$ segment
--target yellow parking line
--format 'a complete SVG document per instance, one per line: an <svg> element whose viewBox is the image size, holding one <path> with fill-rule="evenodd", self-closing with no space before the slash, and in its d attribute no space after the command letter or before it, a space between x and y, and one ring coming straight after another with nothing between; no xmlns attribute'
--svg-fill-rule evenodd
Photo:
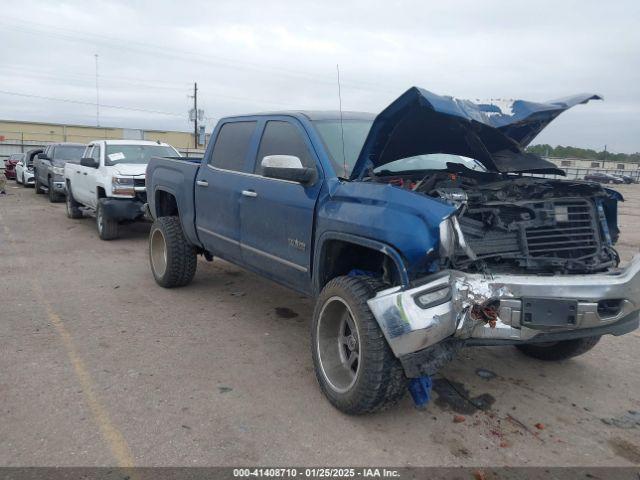
<svg viewBox="0 0 640 480"><path fill-rule="evenodd" d="M98 426L103 437L109 446L117 462L119 467L129 468L134 466L134 458L125 439L118 429L114 426L108 414L107 410L103 407L95 393L94 383L89 373L77 351L72 336L66 328L62 320L47 301L42 288L37 278L31 278L34 294L36 298L45 309L48 317L61 339L69 359L73 367L76 378L81 386L84 398L92 413L95 422ZM26 267L24 259L19 253L12 235L0 212L0 223L5 224L3 229L14 252L14 257Z"/></svg>

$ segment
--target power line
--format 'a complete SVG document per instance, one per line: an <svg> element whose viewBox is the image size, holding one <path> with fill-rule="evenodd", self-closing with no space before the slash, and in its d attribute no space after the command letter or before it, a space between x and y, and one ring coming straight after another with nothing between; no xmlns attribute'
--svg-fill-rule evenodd
<svg viewBox="0 0 640 480"><path fill-rule="evenodd" d="M30 94L0 90L0 94L30 98L36 98L46 100L63 102L84 105L97 106L98 104L94 102L83 101L64 98L52 97ZM123 110L159 114L171 116L184 117L185 115L180 113L160 111L158 110L152 110L134 107L129 107L112 105L100 104L99 106L103 108Z"/></svg>
<svg viewBox="0 0 640 480"><path fill-rule="evenodd" d="M152 51L155 55L190 62L195 59L201 63L220 65L234 69L249 69L268 72L276 75L303 78L311 82L324 84L333 86L335 82L332 78L307 72L279 67L273 67L265 65L199 53L129 40L125 41L103 35L58 27L53 27L49 25L35 22L29 20L3 17L0 22L14 30L31 33L43 34L71 41L77 42L79 37L82 41L112 48L121 48L126 45L127 51L135 50ZM357 88L359 90L374 90L392 93L396 92L371 82L359 81L358 83L342 82L343 87ZM38 27L28 27L27 24L38 25ZM17 25L12 24L6 20L13 20ZM365 89L364 85L369 85ZM72 33L63 33L63 31Z"/></svg>

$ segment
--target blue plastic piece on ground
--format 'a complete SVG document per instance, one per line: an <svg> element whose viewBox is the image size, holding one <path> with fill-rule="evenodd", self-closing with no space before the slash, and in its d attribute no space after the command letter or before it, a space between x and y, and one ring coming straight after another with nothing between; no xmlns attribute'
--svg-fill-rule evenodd
<svg viewBox="0 0 640 480"><path fill-rule="evenodd" d="M428 404L431 398L432 382L431 377L427 376L420 377L411 379L409 385L409 390L415 404L419 408L423 407Z"/></svg>

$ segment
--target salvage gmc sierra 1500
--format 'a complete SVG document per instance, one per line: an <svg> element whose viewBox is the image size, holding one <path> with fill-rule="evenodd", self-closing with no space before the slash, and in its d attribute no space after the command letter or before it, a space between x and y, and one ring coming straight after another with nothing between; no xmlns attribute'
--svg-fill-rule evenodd
<svg viewBox="0 0 640 480"><path fill-rule="evenodd" d="M217 256L316 299L311 331L312 360L321 389L332 404L348 414L371 412L396 402L413 383L433 374L464 345L514 345L527 355L544 360L562 360L591 350L603 334L622 335L637 328L640 305L640 256L622 269L614 245L618 237L617 204L621 195L592 182L549 179L544 174L565 175L553 163L524 151L525 146L563 110L601 97L588 93L545 103L516 100L507 110L435 94L412 87L378 115L332 112L281 112L220 119L202 161L152 158L147 169L148 209L155 220L149 236L149 258L154 279L163 287L185 286L194 278L198 253L210 260Z"/></svg>

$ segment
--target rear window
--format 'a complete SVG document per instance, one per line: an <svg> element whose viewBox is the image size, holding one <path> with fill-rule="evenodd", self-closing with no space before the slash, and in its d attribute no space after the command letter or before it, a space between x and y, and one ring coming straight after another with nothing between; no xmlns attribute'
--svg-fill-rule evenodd
<svg viewBox="0 0 640 480"><path fill-rule="evenodd" d="M213 149L211 163L215 167L222 169L242 172L246 172L246 159L251 138L255 130L257 121L246 121L244 122L235 122L225 123L220 130Z"/></svg>

